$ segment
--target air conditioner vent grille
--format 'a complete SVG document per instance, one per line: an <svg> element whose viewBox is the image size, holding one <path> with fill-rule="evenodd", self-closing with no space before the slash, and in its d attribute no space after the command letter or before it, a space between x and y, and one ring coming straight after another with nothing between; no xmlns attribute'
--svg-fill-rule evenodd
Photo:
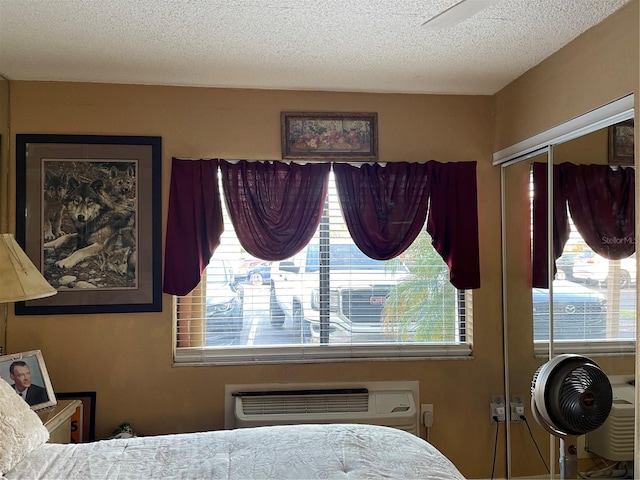
<svg viewBox="0 0 640 480"><path fill-rule="evenodd" d="M246 428L264 426L339 423L352 423L381 425L402 429L415 435L419 434L417 405L419 382L402 382L369 382L364 384L340 383L276 384L265 384L226 386L228 416L225 420L225 428Z"/></svg>
<svg viewBox="0 0 640 480"><path fill-rule="evenodd" d="M634 461L634 441L635 423L634 419L635 407L635 386L630 383L617 384L612 381L612 386L614 397L613 405L609 417L601 427L588 434L588 447L591 452L610 461Z"/></svg>
<svg viewBox="0 0 640 480"><path fill-rule="evenodd" d="M295 395L242 397L242 412L249 416L254 415L277 414L287 415L291 414L328 413L362 413L368 411L369 401L369 393L360 394L318 395L293 396Z"/></svg>

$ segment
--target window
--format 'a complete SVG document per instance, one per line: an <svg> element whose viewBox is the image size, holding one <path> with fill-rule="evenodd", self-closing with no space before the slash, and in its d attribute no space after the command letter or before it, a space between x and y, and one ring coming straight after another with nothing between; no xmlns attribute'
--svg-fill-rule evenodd
<svg viewBox="0 0 640 480"><path fill-rule="evenodd" d="M559 353L630 353L635 351L636 307L636 254L620 260L609 260L593 252L577 229L567 209L569 233L562 255L556 261L556 272L553 285L554 352ZM549 289L533 288L532 292L534 345L536 354L548 353L550 305ZM533 192L533 176L531 186Z"/></svg>
<svg viewBox="0 0 640 480"><path fill-rule="evenodd" d="M352 241L342 217L334 184L331 178L327 205L321 223L311 242L291 258L278 262L267 262L244 255L229 219L225 218L224 233L199 286L187 296L176 298L176 363L219 363L313 361L360 358L436 357L471 354L471 291L456 290L450 283L448 268L433 248L428 234L424 230L410 248L392 260L378 261L365 256Z"/></svg>

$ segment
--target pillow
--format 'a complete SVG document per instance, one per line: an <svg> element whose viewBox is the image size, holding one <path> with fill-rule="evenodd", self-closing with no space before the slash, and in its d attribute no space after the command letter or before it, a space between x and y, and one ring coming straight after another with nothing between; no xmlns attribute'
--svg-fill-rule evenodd
<svg viewBox="0 0 640 480"><path fill-rule="evenodd" d="M39 417L5 380L0 377L0 477L8 472L33 450L49 440L49 433Z"/></svg>

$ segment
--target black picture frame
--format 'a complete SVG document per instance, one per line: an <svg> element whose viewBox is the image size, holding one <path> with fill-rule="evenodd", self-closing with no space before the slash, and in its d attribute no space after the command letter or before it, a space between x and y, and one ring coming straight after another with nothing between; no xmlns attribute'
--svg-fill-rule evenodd
<svg viewBox="0 0 640 480"><path fill-rule="evenodd" d="M71 434L72 438L79 443L95 441L96 400L96 391L83 391L81 392L61 392L56 393L58 400L80 400L82 403L81 436L74 435L79 426L73 422L76 421L72 416Z"/></svg>
<svg viewBox="0 0 640 480"><path fill-rule="evenodd" d="M157 312L162 310L161 275L161 171L162 151L161 136L126 136L18 134L16 138L16 239L45 278L58 290L58 294L47 298L15 303L15 315L85 314L102 313Z"/></svg>

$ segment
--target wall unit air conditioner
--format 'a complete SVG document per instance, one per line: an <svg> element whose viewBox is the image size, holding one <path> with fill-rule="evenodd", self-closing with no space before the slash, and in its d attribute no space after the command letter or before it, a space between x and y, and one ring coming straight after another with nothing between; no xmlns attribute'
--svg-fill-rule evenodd
<svg viewBox="0 0 640 480"><path fill-rule="evenodd" d="M334 383L330 384L230 385L226 386L227 405L226 428L240 428L273 425L327 423L361 423L394 427L419 436L417 404L418 382L369 382L361 384Z"/></svg>
<svg viewBox="0 0 640 480"><path fill-rule="evenodd" d="M602 426L588 435L587 439L588 451L611 461L634 461L634 430L635 400L634 387L632 381L620 382L620 378L611 377L613 396L613 405L608 418Z"/></svg>

